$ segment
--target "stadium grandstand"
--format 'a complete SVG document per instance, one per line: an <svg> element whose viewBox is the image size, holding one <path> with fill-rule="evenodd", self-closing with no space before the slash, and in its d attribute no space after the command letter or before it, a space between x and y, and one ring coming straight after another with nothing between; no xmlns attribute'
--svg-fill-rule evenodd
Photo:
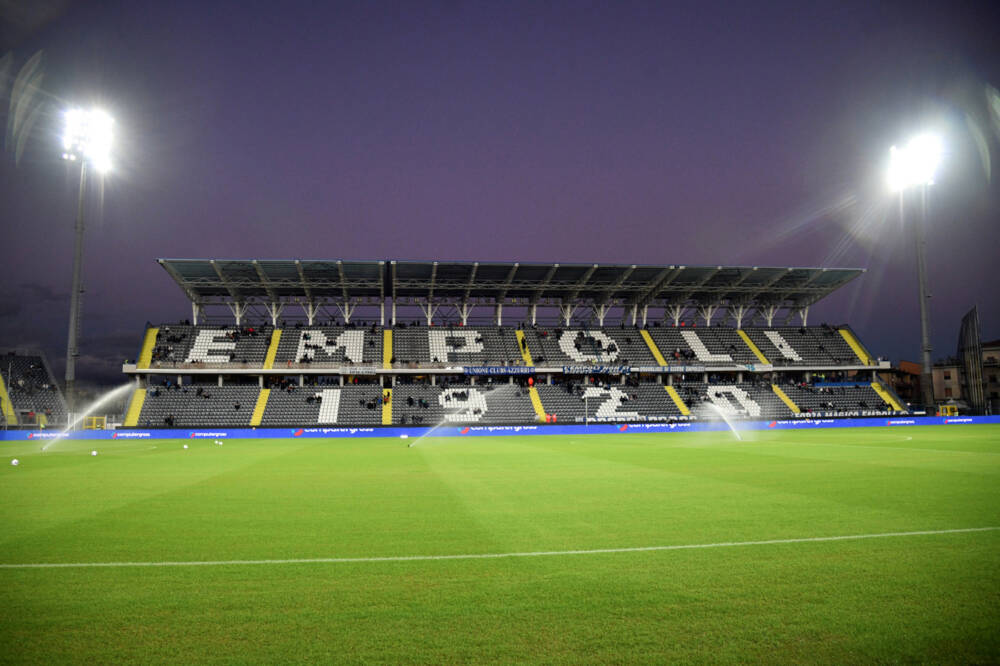
<svg viewBox="0 0 1000 666"><path fill-rule="evenodd" d="M721 412L728 418L764 419L888 415L905 411L897 395L878 381L877 372L889 365L871 355L849 325L809 324L810 307L863 273L861 269L458 262L159 259L159 263L190 299L191 319L147 327L135 362L126 363L122 370L137 383L123 424L127 427L255 426L501 424L671 421L704 418Z"/></svg>
<svg viewBox="0 0 1000 666"><path fill-rule="evenodd" d="M35 350L0 350L0 427L64 425L67 419L67 405L44 354Z"/></svg>

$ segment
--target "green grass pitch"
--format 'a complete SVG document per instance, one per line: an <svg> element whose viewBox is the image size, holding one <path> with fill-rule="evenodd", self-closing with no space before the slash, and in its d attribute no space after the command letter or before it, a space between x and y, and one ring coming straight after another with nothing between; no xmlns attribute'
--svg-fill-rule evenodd
<svg viewBox="0 0 1000 666"><path fill-rule="evenodd" d="M944 426L758 433L743 442L724 434L428 438L411 448L401 439L180 441L59 441L42 455L37 442L5 443L0 479L0 563L217 562L221 561L522 553L725 543L1000 526L1000 426ZM842 540L508 558L75 568L0 568L0 661L16 663L91 662L591 662L1000 662L1000 530Z"/></svg>

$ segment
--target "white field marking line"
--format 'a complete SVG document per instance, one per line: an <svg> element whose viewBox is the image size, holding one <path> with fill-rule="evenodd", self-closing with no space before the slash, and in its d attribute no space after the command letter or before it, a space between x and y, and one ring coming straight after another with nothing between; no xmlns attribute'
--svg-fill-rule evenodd
<svg viewBox="0 0 1000 666"><path fill-rule="evenodd" d="M983 532L1000 530L998 526L985 527L865 534L714 543L576 550L472 554L323 558L240 560L198 561L62 563L14 563L0 564L0 569L92 568L215 566L256 565L368 563L495 559L648 552L721 548L840 541Z"/></svg>
<svg viewBox="0 0 1000 666"><path fill-rule="evenodd" d="M839 444L824 442L817 442L789 441L788 444L794 444L800 446L830 447L845 448L859 448L885 450L900 451L908 451L938 453L949 453L973 455L997 455L997 452L988 451L978 452L980 451L949 450L915 447L889 446L850 444Z"/></svg>

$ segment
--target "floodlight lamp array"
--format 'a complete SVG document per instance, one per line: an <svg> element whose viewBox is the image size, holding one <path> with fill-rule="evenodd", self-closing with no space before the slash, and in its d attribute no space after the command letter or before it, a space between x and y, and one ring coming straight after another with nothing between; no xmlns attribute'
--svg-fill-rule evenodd
<svg viewBox="0 0 1000 666"><path fill-rule="evenodd" d="M87 111L82 109L70 109L64 113L63 159L70 161L85 159L90 162L101 174L111 169L111 153L113 120L106 112L96 109Z"/></svg>
<svg viewBox="0 0 1000 666"><path fill-rule="evenodd" d="M943 152L941 139L937 135L926 133L913 138L906 146L899 148L893 145L890 151L890 156L887 183L891 192L897 193L914 186L934 184L935 173L940 164Z"/></svg>

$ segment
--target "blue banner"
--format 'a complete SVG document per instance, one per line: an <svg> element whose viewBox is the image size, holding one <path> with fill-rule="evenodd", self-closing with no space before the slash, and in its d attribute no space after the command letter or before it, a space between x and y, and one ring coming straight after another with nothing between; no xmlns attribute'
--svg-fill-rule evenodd
<svg viewBox="0 0 1000 666"><path fill-rule="evenodd" d="M72 431L65 434L54 431L30 431L18 430L0 431L0 441L8 442L58 439L63 438L77 440L224 439L321 438L360 437L419 437L433 430L435 436L447 437L505 435L566 435L665 432L704 432L729 430L723 421L687 421L683 422L608 423L585 425L466 425L427 427L409 427L339 426L296 428L262 428L228 429L222 428L102 431L98 430ZM739 430L789 430L864 427L886 427L940 425L1000 424L1000 416L913 417L894 416L882 418L809 418L738 422Z"/></svg>
<svg viewBox="0 0 1000 666"><path fill-rule="evenodd" d="M581 366L563 366L562 370L563 374L586 375L593 375L597 374L604 375L617 375L630 374L632 370L630 366L583 365Z"/></svg>
<svg viewBox="0 0 1000 666"><path fill-rule="evenodd" d="M536 370L534 367L526 366L464 366L463 370L465 375L527 375L534 374Z"/></svg>

